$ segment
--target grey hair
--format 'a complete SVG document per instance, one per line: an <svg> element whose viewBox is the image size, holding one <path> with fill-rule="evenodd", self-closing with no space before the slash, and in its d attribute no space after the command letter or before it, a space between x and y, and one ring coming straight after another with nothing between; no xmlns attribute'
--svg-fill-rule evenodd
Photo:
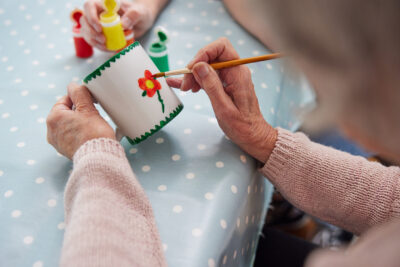
<svg viewBox="0 0 400 267"><path fill-rule="evenodd" d="M319 107L310 116L308 126L314 128L328 122L349 124L371 140L379 140L380 144L400 157L400 4L400 0L261 0L249 0L249 5L254 5L254 10L266 18L266 25L277 39L273 41L286 53L291 54L301 67L310 70L306 73L317 92Z"/></svg>

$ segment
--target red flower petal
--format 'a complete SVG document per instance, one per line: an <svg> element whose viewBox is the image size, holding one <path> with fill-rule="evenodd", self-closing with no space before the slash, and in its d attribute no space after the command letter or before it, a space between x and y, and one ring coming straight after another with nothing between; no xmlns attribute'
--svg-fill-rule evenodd
<svg viewBox="0 0 400 267"><path fill-rule="evenodd" d="M138 80L138 84L141 89L146 91L148 97L153 97L156 92L156 91L161 89L161 85L160 82L152 77L152 73L148 70L145 70L144 74L145 76L145 78L141 78ZM146 84L147 81L151 81L153 83L154 87L152 88L148 88Z"/></svg>
<svg viewBox="0 0 400 267"><path fill-rule="evenodd" d="M154 85L154 89L156 90L160 90L161 89L161 85L159 81L157 80L155 80L153 81Z"/></svg>
<svg viewBox="0 0 400 267"><path fill-rule="evenodd" d="M153 89L148 89L147 92L147 96L152 97L153 97L156 91L155 89L154 91L154 87Z"/></svg>
<svg viewBox="0 0 400 267"><path fill-rule="evenodd" d="M153 77L152 73L148 70L145 70L144 74L146 78L150 79L154 78Z"/></svg>
<svg viewBox="0 0 400 267"><path fill-rule="evenodd" d="M145 78L140 78L138 81L139 86L142 90L146 90L147 88L146 84L145 84L147 79Z"/></svg>

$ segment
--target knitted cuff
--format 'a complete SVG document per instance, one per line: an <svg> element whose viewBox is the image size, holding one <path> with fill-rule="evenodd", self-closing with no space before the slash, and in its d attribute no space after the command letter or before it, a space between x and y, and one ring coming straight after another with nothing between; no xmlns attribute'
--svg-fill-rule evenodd
<svg viewBox="0 0 400 267"><path fill-rule="evenodd" d="M278 133L278 137L276 142L275 147L270 156L268 160L265 164L260 170L264 174L268 177L275 177L285 171L285 165L290 159L294 152L294 149L296 145L296 140L295 134L287 130L277 127Z"/></svg>
<svg viewBox="0 0 400 267"><path fill-rule="evenodd" d="M395 218L400 218L400 199L399 197L395 197L395 199L394 199L391 207L392 217ZM400 188L400 178L397 182L396 189L399 190ZM398 196L398 194L394 194L397 196Z"/></svg>
<svg viewBox="0 0 400 267"><path fill-rule="evenodd" d="M93 139L86 142L82 145L80 147L76 152L73 157L73 162L75 166L81 159L90 154L95 153L107 153L111 154L116 157L121 158L125 157L125 152L123 148L119 142L115 140L108 138L96 138L98 139Z"/></svg>

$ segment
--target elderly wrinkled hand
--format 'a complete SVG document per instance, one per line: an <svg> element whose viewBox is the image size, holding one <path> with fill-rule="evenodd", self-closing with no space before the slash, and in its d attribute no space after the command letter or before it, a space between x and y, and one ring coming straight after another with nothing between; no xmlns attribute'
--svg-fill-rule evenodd
<svg viewBox="0 0 400 267"><path fill-rule="evenodd" d="M100 115L93 103L92 96L86 87L71 83L68 87L68 95L62 97L53 107L47 119L47 140L58 152L71 159L80 146L84 144L87 141L97 138L110 138L115 139L115 133L111 127Z"/></svg>
<svg viewBox="0 0 400 267"><path fill-rule="evenodd" d="M154 9L150 8L150 6L139 2L125 1L121 1L119 13L121 16L121 21L123 28L133 30L136 39L144 34L153 24L157 14ZM105 44L106 40L104 35L102 32L102 27L99 18L100 13L104 11L103 6L99 0L87 0L84 5L84 16L82 16L80 22L82 26L82 33L85 40L91 45L101 50L105 51L107 50Z"/></svg>
<svg viewBox="0 0 400 267"><path fill-rule="evenodd" d="M170 86L180 88L184 91L193 90L191 91L196 92L203 88L209 97L214 111L220 127L229 138L248 153L261 162L265 163L274 148L277 137L277 131L265 121L261 113L251 78L251 74L248 68L243 65L220 70L217 72L213 69L207 63L232 60L240 58L227 38L221 38L200 50L193 60L188 64L188 68L192 70L193 74L186 74L183 79L171 78L167 80Z"/></svg>

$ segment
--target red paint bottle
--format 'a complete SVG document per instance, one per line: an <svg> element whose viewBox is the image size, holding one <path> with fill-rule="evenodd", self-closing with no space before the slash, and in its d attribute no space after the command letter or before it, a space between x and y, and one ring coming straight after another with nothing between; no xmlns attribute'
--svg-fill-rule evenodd
<svg viewBox="0 0 400 267"><path fill-rule="evenodd" d="M73 31L73 36L76 54L77 57L83 58L87 58L92 56L93 54L93 49L84 39L81 33L81 29L80 18L82 17L83 13L80 9L76 9L71 12L71 19L74 23L72 31Z"/></svg>

